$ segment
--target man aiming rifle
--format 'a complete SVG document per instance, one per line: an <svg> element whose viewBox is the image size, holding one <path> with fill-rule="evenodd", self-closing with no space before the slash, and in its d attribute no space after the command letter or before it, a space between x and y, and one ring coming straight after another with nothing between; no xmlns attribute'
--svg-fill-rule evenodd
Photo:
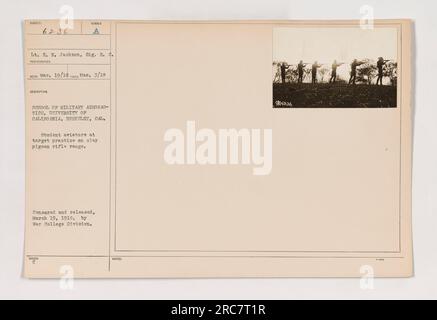
<svg viewBox="0 0 437 320"><path fill-rule="evenodd" d="M383 73L383 67L389 60L384 60L383 57L379 57L377 63L378 75L376 83L377 86L379 82L381 86L382 85Z"/></svg>
<svg viewBox="0 0 437 320"><path fill-rule="evenodd" d="M316 60L312 66L312 84L315 84L317 81L317 69L321 67L322 65L317 62Z"/></svg>
<svg viewBox="0 0 437 320"><path fill-rule="evenodd" d="M303 79L304 69L307 64L308 63L303 63L303 62L301 59L298 65L298 83L302 83L303 81Z"/></svg>
<svg viewBox="0 0 437 320"><path fill-rule="evenodd" d="M329 81L330 84L331 82L335 83L337 76L337 68L345 63L337 63L337 62L335 59L332 65L332 68L331 77Z"/></svg>
<svg viewBox="0 0 437 320"><path fill-rule="evenodd" d="M281 77L282 83L285 83L286 81L286 72L289 68L290 67L287 63L283 62L284 63L280 64L281 73Z"/></svg>
<svg viewBox="0 0 437 320"><path fill-rule="evenodd" d="M355 85L356 77L356 72L357 67L365 63L364 61L359 61L356 59L355 58L351 64L351 71L350 75L349 84L351 84Z"/></svg>

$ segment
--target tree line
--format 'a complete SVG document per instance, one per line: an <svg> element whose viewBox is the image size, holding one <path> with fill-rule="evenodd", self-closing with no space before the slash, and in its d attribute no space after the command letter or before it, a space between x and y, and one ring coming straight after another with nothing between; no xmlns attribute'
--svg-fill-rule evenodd
<svg viewBox="0 0 437 320"><path fill-rule="evenodd" d="M376 84L382 85L383 78L388 78L390 85L396 86L397 82L397 62L390 60L386 60L380 57L375 61L371 59L354 60L349 65L349 69L350 79L343 79L337 75L337 69L343 65L348 65L347 63L334 61L332 64L315 62L311 63L301 61L296 64L290 64L285 61L274 61L272 66L276 67L276 72L273 81L275 83L301 83L305 82L318 83L322 82L336 83L334 82L353 84L359 83L371 85L376 77Z"/></svg>

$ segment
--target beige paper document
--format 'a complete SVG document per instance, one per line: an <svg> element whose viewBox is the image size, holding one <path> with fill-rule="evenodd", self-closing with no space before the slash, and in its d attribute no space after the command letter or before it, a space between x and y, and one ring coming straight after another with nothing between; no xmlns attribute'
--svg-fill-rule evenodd
<svg viewBox="0 0 437 320"><path fill-rule="evenodd" d="M26 219L24 273L28 278L52 278L70 276L81 278L200 277L406 277L413 275L411 221L411 22L407 20L378 20L367 26L356 21L211 21L205 22L77 20L25 20L24 25L26 136Z"/></svg>

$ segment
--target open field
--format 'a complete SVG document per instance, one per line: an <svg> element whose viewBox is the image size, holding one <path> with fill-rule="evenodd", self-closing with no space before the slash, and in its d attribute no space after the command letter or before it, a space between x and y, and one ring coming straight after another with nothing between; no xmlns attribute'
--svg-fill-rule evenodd
<svg viewBox="0 0 437 320"><path fill-rule="evenodd" d="M381 86L361 84L353 85L349 85L342 83L331 84L327 83L312 84L308 83L299 84L293 83L273 83L273 107L285 108L296 107L294 108L315 107L352 107L379 108L396 107L397 101L397 91L396 86Z"/></svg>

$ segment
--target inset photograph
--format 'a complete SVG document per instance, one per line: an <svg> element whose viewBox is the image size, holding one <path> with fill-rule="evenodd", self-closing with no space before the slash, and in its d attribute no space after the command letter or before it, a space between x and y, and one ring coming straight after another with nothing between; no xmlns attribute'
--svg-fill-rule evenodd
<svg viewBox="0 0 437 320"><path fill-rule="evenodd" d="M398 51L398 35L396 27L376 27L372 29L363 29L358 26L348 27L293 27L275 28L273 34L273 108L307 108L393 108L397 107Z"/></svg>

